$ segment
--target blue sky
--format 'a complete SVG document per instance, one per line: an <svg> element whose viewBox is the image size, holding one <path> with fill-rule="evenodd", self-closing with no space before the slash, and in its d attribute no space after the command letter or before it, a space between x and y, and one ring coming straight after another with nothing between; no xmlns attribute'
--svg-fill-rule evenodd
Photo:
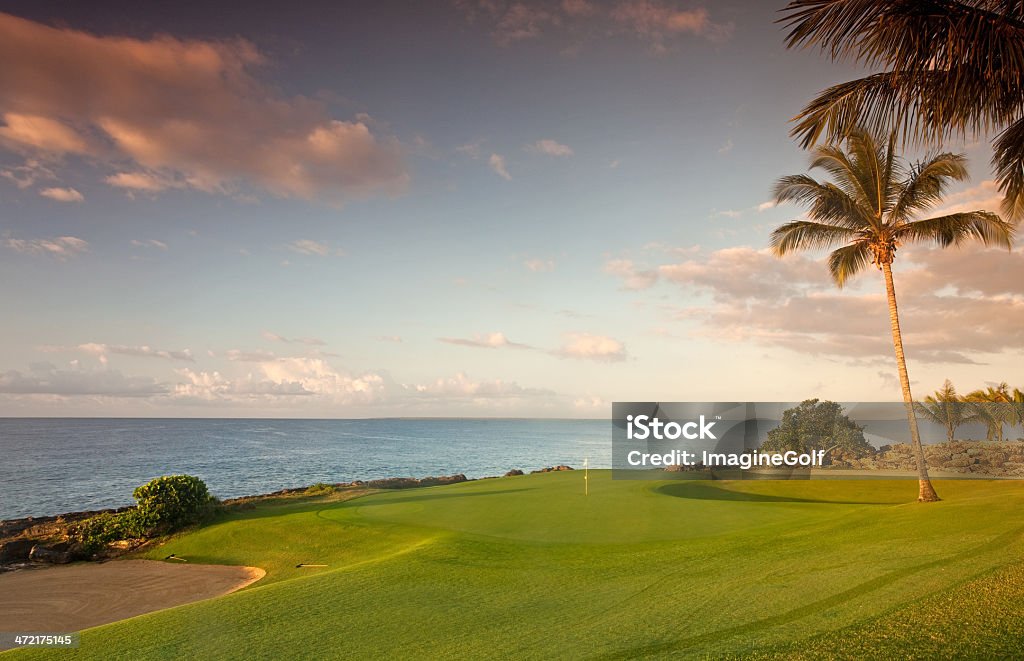
<svg viewBox="0 0 1024 661"><path fill-rule="evenodd" d="M764 251L770 230L800 210L767 205L777 176L804 171L808 157L787 137L788 121L818 89L858 75L856 67L832 64L814 52L785 51L774 3L569 2L454 2L409 8L403 3L220 6L180 4L173 10L120 4L12 3L0 19L0 91L0 307L0 415L291 416L489 415L603 417L616 400L788 400L809 397L870 401L898 397L886 316L874 273L868 272L850 291L835 291L817 255L778 260ZM1012 378L1020 368L1021 254L968 250L949 255L908 247L900 276L912 378L920 391L934 390L947 375L968 388ZM989 209L996 203L984 141L965 145L975 176L949 203Z"/></svg>

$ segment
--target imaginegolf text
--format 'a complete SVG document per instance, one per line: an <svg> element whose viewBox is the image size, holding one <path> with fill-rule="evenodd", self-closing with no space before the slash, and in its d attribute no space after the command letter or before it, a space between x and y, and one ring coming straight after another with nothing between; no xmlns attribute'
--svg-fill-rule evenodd
<svg viewBox="0 0 1024 661"><path fill-rule="evenodd" d="M702 451L700 455L701 459L697 461L697 452L674 450L667 453L644 453L634 449L627 454L627 461L630 466L638 467L645 466L697 466L712 467L716 466L737 467L743 470L748 470L754 467L802 467L821 466L826 450L820 450L803 453L792 451L781 453L762 453L756 450L749 453L719 453Z"/></svg>

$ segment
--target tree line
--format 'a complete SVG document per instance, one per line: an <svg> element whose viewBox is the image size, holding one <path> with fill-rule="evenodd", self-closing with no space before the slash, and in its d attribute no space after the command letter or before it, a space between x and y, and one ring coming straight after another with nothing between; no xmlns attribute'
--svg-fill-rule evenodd
<svg viewBox="0 0 1024 661"><path fill-rule="evenodd" d="M975 390L963 395L959 394L951 381L946 379L942 388L914 405L920 415L944 427L947 434L947 441L952 441L956 432L961 426L971 423L983 423L987 430L987 440L1000 442L1004 441L1004 427L1011 427L1024 424L1024 392L1015 387L1012 391L1006 383Z"/></svg>

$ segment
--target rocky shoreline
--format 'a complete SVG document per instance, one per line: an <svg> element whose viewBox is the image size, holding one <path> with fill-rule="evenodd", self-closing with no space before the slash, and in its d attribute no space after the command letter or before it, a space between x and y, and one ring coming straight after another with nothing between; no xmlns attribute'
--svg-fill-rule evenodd
<svg viewBox="0 0 1024 661"><path fill-rule="evenodd" d="M84 560L107 560L140 548L153 540L128 540L113 543L100 553L87 556L76 547L69 534L76 524L97 515L107 513L119 513L131 510L134 506L119 508L72 512L57 515L0 520L0 572ZM393 490L443 485L490 478L469 478L460 473L455 475L418 478L387 478L365 481L361 480L283 489L271 493L242 496L219 501L225 511L255 508L258 503L284 498L332 493L337 491L380 490ZM574 470L571 466L559 465L532 471L538 473ZM508 477L525 474L522 470L512 469L503 476Z"/></svg>

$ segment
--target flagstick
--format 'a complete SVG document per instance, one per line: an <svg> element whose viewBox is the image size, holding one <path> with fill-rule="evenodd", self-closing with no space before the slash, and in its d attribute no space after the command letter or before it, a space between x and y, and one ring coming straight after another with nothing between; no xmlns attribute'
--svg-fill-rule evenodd
<svg viewBox="0 0 1024 661"><path fill-rule="evenodd" d="M588 457L585 457L584 466L585 491L585 495L588 496L589 494L589 461Z"/></svg>

